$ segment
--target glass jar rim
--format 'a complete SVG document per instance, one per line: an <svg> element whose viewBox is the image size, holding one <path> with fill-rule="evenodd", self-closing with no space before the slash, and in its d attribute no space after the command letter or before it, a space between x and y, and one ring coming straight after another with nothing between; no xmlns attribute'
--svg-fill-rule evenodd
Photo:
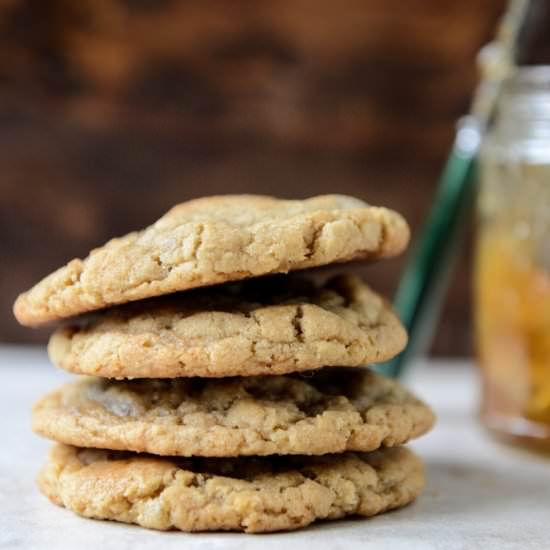
<svg viewBox="0 0 550 550"><path fill-rule="evenodd" d="M509 160L513 158L522 158L527 162L549 164L550 157L550 65L520 66L515 71L503 84L502 94L498 102L493 123L484 141L484 150L492 155L503 156Z"/></svg>
<svg viewBox="0 0 550 550"><path fill-rule="evenodd" d="M510 95L536 93L550 93L550 65L533 65L529 66L518 66L511 75L505 80L503 92Z"/></svg>

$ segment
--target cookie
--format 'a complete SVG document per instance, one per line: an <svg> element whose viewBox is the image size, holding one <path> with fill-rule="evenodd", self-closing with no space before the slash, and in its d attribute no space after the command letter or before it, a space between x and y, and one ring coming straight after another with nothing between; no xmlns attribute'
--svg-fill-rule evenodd
<svg viewBox="0 0 550 550"><path fill-rule="evenodd" d="M238 195L202 198L177 205L150 227L113 240L91 252L87 258L73 260L18 297L14 306L14 314L21 324L31 326L114 305L213 284L357 259L393 256L403 250L409 239L409 227L399 214L387 209L369 206L358 199L337 195L320 196L300 201L287 201L264 196Z"/></svg>
<svg viewBox="0 0 550 550"><path fill-rule="evenodd" d="M377 375L367 369L323 369L307 376L297 375L219 379L184 378L167 380L149 380L115 381L89 378L69 384L41 399L34 407L33 428L37 433L60 442L77 446L152 453L158 455L229 457L251 455L294 454L310 455L341 452L346 450L370 451L382 446L396 446L421 435L430 429L435 418L430 409L396 382Z"/></svg>
<svg viewBox="0 0 550 550"><path fill-rule="evenodd" d="M393 357L404 348L407 338L405 330L389 305L356 277L340 276L320 287L301 277L279 276L252 280L181 293L168 297L129 304L94 315L83 323L63 327L55 332L49 343L50 358L55 365L71 372L111 378L165 378L194 376L209 377L271 375L315 369L325 366L356 366L384 361Z"/></svg>
<svg viewBox="0 0 550 550"><path fill-rule="evenodd" d="M408 504L420 494L424 485L423 465L411 451L400 447L361 454L326 455L321 457L287 457L220 459L176 459L56 445L38 478L40 490L55 503L85 517L114 520L159 530L206 531L230 530L256 533L298 529L318 520L331 520L354 515L369 517Z"/></svg>

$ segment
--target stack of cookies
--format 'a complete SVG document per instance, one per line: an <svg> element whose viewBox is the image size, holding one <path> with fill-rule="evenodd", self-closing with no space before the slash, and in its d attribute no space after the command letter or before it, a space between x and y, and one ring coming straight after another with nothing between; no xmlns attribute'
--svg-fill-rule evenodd
<svg viewBox="0 0 550 550"><path fill-rule="evenodd" d="M48 348L53 364L84 377L42 398L34 407L33 430L57 442L39 476L39 488L54 502L84 516L133 523L154 529L271 531L296 529L319 519L334 519L354 515L369 516L410 503L421 491L424 483L421 461L401 444L428 431L435 420L430 409L398 384L363 367L395 356L407 344L405 331L388 303L355 277L343 274L319 284L303 269L351 260L394 256L405 248L410 231L400 215L345 196L322 196L303 201L286 201L260 196L227 196L199 199L176 206L149 228L112 240L83 260L75 259L20 296L13 307L18 321L28 326L69 319L54 332Z"/></svg>

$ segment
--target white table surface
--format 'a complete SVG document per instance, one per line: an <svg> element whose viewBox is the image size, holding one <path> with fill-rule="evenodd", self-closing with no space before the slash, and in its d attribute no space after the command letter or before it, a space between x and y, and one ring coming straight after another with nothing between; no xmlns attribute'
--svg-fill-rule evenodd
<svg viewBox="0 0 550 550"><path fill-rule="evenodd" d="M550 548L550 460L493 442L478 425L475 415L477 392L475 372L469 364L430 363L417 366L407 382L421 396L431 403L439 417L436 430L412 445L427 463L428 488L415 504L404 509L366 520L350 520L317 524L300 532L266 535L165 533L109 522L84 519L51 504L36 489L34 479L49 446L48 442L33 435L30 430L30 410L32 402L42 394L70 377L49 365L44 349L0 346L0 548L19 549L64 549L139 550L147 548L212 549L286 548L296 550L308 548L400 550L404 549L449 550L470 548L540 550Z"/></svg>

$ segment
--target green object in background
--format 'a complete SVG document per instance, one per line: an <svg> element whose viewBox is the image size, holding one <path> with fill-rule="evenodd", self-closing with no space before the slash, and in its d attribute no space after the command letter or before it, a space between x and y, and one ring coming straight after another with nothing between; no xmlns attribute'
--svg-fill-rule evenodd
<svg viewBox="0 0 550 550"><path fill-rule="evenodd" d="M421 232L421 238L413 251L401 280L395 300L394 305L409 333L409 344L404 352L391 361L378 366L377 370L390 377L400 377L405 365L429 340L437 320L442 297L448 284L454 258L457 252L461 229L470 211L475 187L475 160L479 147L481 135L476 119L472 117L465 117L460 123L454 146L445 167L434 203L424 227Z"/></svg>
<svg viewBox="0 0 550 550"><path fill-rule="evenodd" d="M466 224L475 192L476 160L484 133L493 116L504 80L514 71L517 61L520 32L523 32L523 43L529 26L535 22L541 10L542 0L509 0L507 9L499 23L495 39L480 51L478 60L481 71L481 79L474 93L470 113L459 121L455 140L440 181L436 197L425 224L413 249L400 282L394 304L409 334L409 344L406 350L394 360L377 366L377 371L394 378L401 376L410 363L411 358L430 342L447 286L454 258L457 254L459 238Z"/></svg>

